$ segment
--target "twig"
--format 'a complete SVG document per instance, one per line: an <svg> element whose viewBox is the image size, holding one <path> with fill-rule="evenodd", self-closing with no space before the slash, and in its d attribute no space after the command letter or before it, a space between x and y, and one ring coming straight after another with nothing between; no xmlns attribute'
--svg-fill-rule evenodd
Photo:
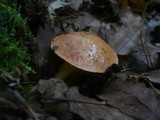
<svg viewBox="0 0 160 120"><path fill-rule="evenodd" d="M147 45L146 45L144 31L144 27L143 29L144 21L142 17L141 33L141 40L143 47L146 57L146 58L148 62L148 66L151 67L152 67L152 61L150 56L150 52Z"/></svg>
<svg viewBox="0 0 160 120"><path fill-rule="evenodd" d="M9 106L15 109L18 109L18 106L11 101L4 98L0 97L0 102L1 104Z"/></svg>
<svg viewBox="0 0 160 120"><path fill-rule="evenodd" d="M144 31L144 26L143 26L145 23L145 16L146 10L148 6L153 0L149 0L146 5L142 13L142 17L141 30L141 39L143 46L146 57L148 62L148 66L150 67L154 67L152 58L150 54L150 50L149 50L148 46L147 46L145 41L146 39Z"/></svg>
<svg viewBox="0 0 160 120"><path fill-rule="evenodd" d="M104 101L100 102L92 101L86 101L82 100L84 101L80 100L76 100L63 98L45 98L45 100L56 100L62 102L68 102L81 103L87 104L100 105L106 105L106 102Z"/></svg>
<svg viewBox="0 0 160 120"><path fill-rule="evenodd" d="M35 113L27 103L21 96L17 91L13 91L15 96L16 96L19 101L20 99L20 103L21 101L22 103L26 108L26 110L29 115L30 116L35 120L39 120L39 119Z"/></svg>

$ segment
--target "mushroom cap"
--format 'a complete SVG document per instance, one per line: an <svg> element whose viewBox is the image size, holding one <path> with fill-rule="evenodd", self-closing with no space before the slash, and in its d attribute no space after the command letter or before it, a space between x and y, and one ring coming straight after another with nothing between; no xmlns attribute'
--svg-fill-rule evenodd
<svg viewBox="0 0 160 120"><path fill-rule="evenodd" d="M57 55L72 65L78 68L86 71L98 73L102 73L105 72L106 69L113 64L118 64L118 59L117 55L111 47L103 40L99 37L95 35L88 32L74 32L72 33L60 35L54 38L51 43L51 47Z"/></svg>

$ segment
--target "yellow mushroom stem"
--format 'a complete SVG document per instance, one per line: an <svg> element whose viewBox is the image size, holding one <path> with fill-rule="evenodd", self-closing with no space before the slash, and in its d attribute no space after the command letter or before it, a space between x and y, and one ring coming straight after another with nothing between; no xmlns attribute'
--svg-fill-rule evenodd
<svg viewBox="0 0 160 120"><path fill-rule="evenodd" d="M55 76L56 77L60 79L64 79L63 80L71 75L76 72L81 71L79 69L70 64L66 62L65 62L60 66L59 70Z"/></svg>

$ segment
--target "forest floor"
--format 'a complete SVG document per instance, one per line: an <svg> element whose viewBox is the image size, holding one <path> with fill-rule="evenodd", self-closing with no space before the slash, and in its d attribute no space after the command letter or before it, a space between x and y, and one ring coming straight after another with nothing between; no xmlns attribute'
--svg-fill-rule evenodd
<svg viewBox="0 0 160 120"><path fill-rule="evenodd" d="M15 75L10 73L6 73L0 76L1 81L0 82L0 119L9 120L29 120L33 119L38 120L160 120L160 36L160 2L155 0L101 0L47 0L39 1L29 0L23 1L17 0L17 4L19 7L19 11L23 18L26 18L27 24L32 35L31 39L27 45L28 52L31 56L31 60L29 66L33 69L32 73L27 73L27 80L24 80L24 76L15 77ZM55 54L55 51L51 49L51 41L57 36L79 31L88 32L96 35L103 39L115 52L118 57L118 64L114 64L106 69L106 71L102 73L89 72L76 68L78 70L73 71L67 66L62 66L67 62ZM18 72L22 74L22 70L19 67ZM66 75L67 71L72 71L72 73Z"/></svg>

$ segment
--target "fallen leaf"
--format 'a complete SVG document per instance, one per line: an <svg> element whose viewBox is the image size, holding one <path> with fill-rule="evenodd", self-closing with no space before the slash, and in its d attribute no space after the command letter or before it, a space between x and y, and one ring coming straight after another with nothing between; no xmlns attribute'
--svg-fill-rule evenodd
<svg viewBox="0 0 160 120"><path fill-rule="evenodd" d="M139 78L145 79L151 82L158 84L160 84L160 70L159 69L157 70L151 71L140 74L136 75L130 75L130 77L135 77L137 79L141 79Z"/></svg>
<svg viewBox="0 0 160 120"><path fill-rule="evenodd" d="M148 2L152 1L151 0L145 1L147 0L128 0L128 3L131 8L134 12L143 13L147 6L148 6Z"/></svg>
<svg viewBox="0 0 160 120"><path fill-rule="evenodd" d="M135 50L132 51L132 57L134 58L135 62L133 61L132 63L134 62L134 64L130 65L135 68L134 70L139 72L143 72L147 71L147 68L155 68L156 65L157 67L159 60L159 56L158 54L160 50L160 48L154 46L150 43L146 41L145 40L145 44L139 43L135 49ZM138 71L141 70L143 71Z"/></svg>
<svg viewBox="0 0 160 120"><path fill-rule="evenodd" d="M50 25L49 23L45 23L44 25L44 29L43 27L40 27L36 37L33 41L32 46L33 56L33 60L35 71L38 73L36 74L45 75L50 75L55 73L56 71L56 64L55 57L51 49L50 50L50 45L51 41L53 38L54 37L59 33L60 29L59 29L55 27L55 29L53 30Z"/></svg>
<svg viewBox="0 0 160 120"><path fill-rule="evenodd" d="M114 108L110 107L107 106L103 104L103 100L102 102L94 100L95 99L90 98L80 95L79 90L78 92L78 87L72 87L68 90L67 94L67 98L73 101L76 101L74 102L69 102L70 106L71 107L69 107L72 112L77 114L81 117L86 120L101 120L99 119L107 120L111 119L118 120L132 120L134 119L122 113L118 110Z"/></svg>
<svg viewBox="0 0 160 120"><path fill-rule="evenodd" d="M68 24L72 24L73 26L72 27L74 28L72 28L74 32L74 29L81 30L92 27L97 27L97 30L99 28L101 23L99 22L101 21L99 21L91 15L89 13L85 12L81 12L81 15L79 15L75 18L73 19L69 19L65 21L67 25ZM70 30L66 30L69 28L65 28L64 27L65 31L69 31Z"/></svg>
<svg viewBox="0 0 160 120"><path fill-rule="evenodd" d="M107 103L108 104L118 109L123 113L127 115L131 116L136 119L149 120L159 120L160 118L160 109L159 104L160 106L160 101L158 95L151 87L147 87L145 83L136 81L134 79L130 79L128 78L128 74L122 73L118 74L117 75L117 79L115 79L115 78L109 81L104 90L99 97L101 99L106 101Z"/></svg>
<svg viewBox="0 0 160 120"><path fill-rule="evenodd" d="M38 92L40 92L42 96L42 98L46 99L57 98L62 98L60 97L64 98L64 94L66 93L68 88L66 84L64 83L65 82L57 78L51 78L48 80L40 80L38 84L36 86L36 90L37 88Z"/></svg>
<svg viewBox="0 0 160 120"><path fill-rule="evenodd" d="M61 0L57 0L53 2L48 5L48 11L50 15L51 18L54 14L54 17L56 15L55 12L56 9L63 7L70 4L71 3L62 2Z"/></svg>
<svg viewBox="0 0 160 120"><path fill-rule="evenodd" d="M100 32L101 30L100 34L105 38L108 43L109 44L116 50L117 54L123 55L127 55L132 51L139 41L140 39L140 35L141 17L137 15L135 15L133 14L130 9L128 9L120 16L121 22L123 24L112 23L108 23L106 26L108 27L101 27Z"/></svg>
<svg viewBox="0 0 160 120"><path fill-rule="evenodd" d="M70 3L70 7L76 10L78 10L81 5L82 5L83 1L84 0L66 0L67 3Z"/></svg>
<svg viewBox="0 0 160 120"><path fill-rule="evenodd" d="M39 82L35 87L34 91L33 91L35 95L39 95L36 97L38 97L42 98L38 100L40 100L43 107L43 111L44 110L48 112L53 114L52 115L58 118L58 119L65 120L70 119L72 118L72 114L68 109L68 103L66 102L61 102L61 99L65 99L66 98L65 95L66 91L67 93L68 88L66 84L65 85L64 81L56 78L51 78L47 80L40 80ZM38 93L39 91L40 95Z"/></svg>
<svg viewBox="0 0 160 120"><path fill-rule="evenodd" d="M159 84L160 84L160 70L155 70L153 71L147 72L142 74L141 77L147 79L152 82Z"/></svg>

